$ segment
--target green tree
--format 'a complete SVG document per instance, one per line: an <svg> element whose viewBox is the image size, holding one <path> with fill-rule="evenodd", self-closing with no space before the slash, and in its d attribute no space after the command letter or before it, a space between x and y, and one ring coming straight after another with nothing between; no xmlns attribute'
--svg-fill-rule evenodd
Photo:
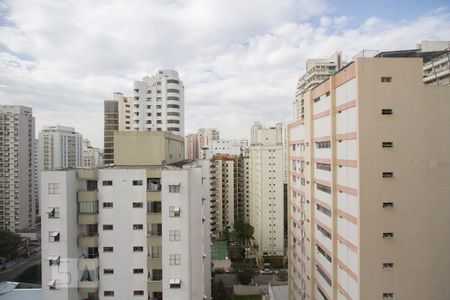
<svg viewBox="0 0 450 300"><path fill-rule="evenodd" d="M233 239L241 244L247 246L249 243L252 238L253 240L254 228L250 224L246 223L245 223L243 219L240 219L236 220L233 226L233 230L232 235Z"/></svg>
<svg viewBox="0 0 450 300"><path fill-rule="evenodd" d="M231 298L230 294L226 289L224 285L222 280L217 281L219 282L213 282L212 287L212 299L217 300L231 300Z"/></svg>
<svg viewBox="0 0 450 300"><path fill-rule="evenodd" d="M13 258L17 256L18 256L18 250L20 246L21 242L21 238L18 235L7 230L0 230L0 257L3 257L9 259Z"/></svg>
<svg viewBox="0 0 450 300"><path fill-rule="evenodd" d="M246 285L250 284L253 277L254 273L253 269L244 267L237 272L236 278L238 282L244 285Z"/></svg>
<svg viewBox="0 0 450 300"><path fill-rule="evenodd" d="M14 281L18 282L27 283L40 284L41 282L41 266L40 264L36 264L31 266L24 270L24 271L14 278Z"/></svg>

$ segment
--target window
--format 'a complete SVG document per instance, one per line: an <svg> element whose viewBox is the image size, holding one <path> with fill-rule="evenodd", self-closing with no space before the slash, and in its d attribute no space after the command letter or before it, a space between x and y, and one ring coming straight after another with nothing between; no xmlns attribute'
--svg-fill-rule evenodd
<svg viewBox="0 0 450 300"><path fill-rule="evenodd" d="M98 201L92 202L88 201L90 202L79 202L78 205L79 213L82 214L94 214L98 213Z"/></svg>
<svg viewBox="0 0 450 300"><path fill-rule="evenodd" d="M114 269L104 269L103 275L104 274L114 274Z"/></svg>
<svg viewBox="0 0 450 300"><path fill-rule="evenodd" d="M134 290L133 293L134 296L143 296L144 295L144 291L142 290Z"/></svg>
<svg viewBox="0 0 450 300"><path fill-rule="evenodd" d="M172 288L181 288L181 279L179 278L171 278L169 284L171 289Z"/></svg>
<svg viewBox="0 0 450 300"><path fill-rule="evenodd" d="M394 233L390 232L387 232L383 233L383 238L385 239L389 239L394 237Z"/></svg>
<svg viewBox="0 0 450 300"><path fill-rule="evenodd" d="M318 272L325 280L328 284L329 285L331 286L332 284L331 280L325 272L321 269L319 265L316 265L316 268Z"/></svg>
<svg viewBox="0 0 450 300"><path fill-rule="evenodd" d="M160 258L162 254L162 247L160 246L153 246L149 249L150 251L150 253L149 254L151 258Z"/></svg>
<svg viewBox="0 0 450 300"><path fill-rule="evenodd" d="M149 213L161 213L161 203L162 202L158 201L147 202L148 206L148 209L147 209Z"/></svg>
<svg viewBox="0 0 450 300"><path fill-rule="evenodd" d="M143 202L133 202L133 208L143 208Z"/></svg>
<svg viewBox="0 0 450 300"><path fill-rule="evenodd" d="M169 259L169 264L172 265L180 265L180 263L181 255L179 254L170 254Z"/></svg>
<svg viewBox="0 0 450 300"><path fill-rule="evenodd" d="M47 212L49 220L50 219L55 218L59 218L59 207L50 207L48 212Z"/></svg>
<svg viewBox="0 0 450 300"><path fill-rule="evenodd" d="M175 104L169 104L168 103L167 108L174 108L178 109L179 107L179 105Z"/></svg>
<svg viewBox="0 0 450 300"><path fill-rule="evenodd" d="M393 177L393 172L383 172L382 175L383 178L389 178Z"/></svg>
<svg viewBox="0 0 450 300"><path fill-rule="evenodd" d="M317 205L317 210L325 214L330 217L331 217L331 211L329 209L322 206L318 204Z"/></svg>
<svg viewBox="0 0 450 300"><path fill-rule="evenodd" d="M113 247L109 246L105 246L107 247L103 247L103 252L113 252Z"/></svg>
<svg viewBox="0 0 450 300"><path fill-rule="evenodd" d="M392 77L381 77L381 82L386 83L388 83L392 81Z"/></svg>
<svg viewBox="0 0 450 300"><path fill-rule="evenodd" d="M152 269L151 278L154 281L161 281L162 279L162 269Z"/></svg>
<svg viewBox="0 0 450 300"><path fill-rule="evenodd" d="M113 208L113 203L111 202L103 202L103 208Z"/></svg>
<svg viewBox="0 0 450 300"><path fill-rule="evenodd" d="M316 143L316 148L321 149L327 148L331 148L331 141L323 141L321 142L316 142L315 145Z"/></svg>
<svg viewBox="0 0 450 300"><path fill-rule="evenodd" d="M103 228L104 231L111 230L113 230L113 225L111 224L104 224L102 228Z"/></svg>
<svg viewBox="0 0 450 300"><path fill-rule="evenodd" d="M133 268L133 274L143 274L143 269L139 268L135 268L134 270Z"/></svg>
<svg viewBox="0 0 450 300"><path fill-rule="evenodd" d="M147 178L147 190L154 192L159 191L161 191L161 179L159 178Z"/></svg>
<svg viewBox="0 0 450 300"><path fill-rule="evenodd" d="M150 224L149 230L150 228L149 234L152 235L157 236L161 236L162 234L162 224L160 223L153 223L155 224Z"/></svg>
<svg viewBox="0 0 450 300"><path fill-rule="evenodd" d="M326 193L330 194L331 192L331 188L327 186L317 183L316 182L317 189Z"/></svg>
<svg viewBox="0 0 450 300"><path fill-rule="evenodd" d="M323 249L318 245L316 245L317 247L318 252L322 254L331 264L332 260L332 259L330 255Z"/></svg>
<svg viewBox="0 0 450 300"><path fill-rule="evenodd" d="M87 191L96 191L97 189L97 180L87 180Z"/></svg>
<svg viewBox="0 0 450 300"><path fill-rule="evenodd" d="M56 256L49 256L48 258L49 262L49 266L58 265L60 264L60 256L54 255Z"/></svg>
<svg viewBox="0 0 450 300"><path fill-rule="evenodd" d="M317 229L328 238L331 239L332 237L332 235L325 229L321 226L319 225L317 225Z"/></svg>
<svg viewBox="0 0 450 300"><path fill-rule="evenodd" d="M133 230L143 230L143 224L133 224Z"/></svg>
<svg viewBox="0 0 450 300"><path fill-rule="evenodd" d="M394 299L394 293L383 293L383 299Z"/></svg>
<svg viewBox="0 0 450 300"><path fill-rule="evenodd" d="M142 180L133 180L132 183L133 186L142 186L143 184Z"/></svg>
<svg viewBox="0 0 450 300"><path fill-rule="evenodd" d="M102 183L103 186L112 186L113 184L112 180L104 180Z"/></svg>
<svg viewBox="0 0 450 300"><path fill-rule="evenodd" d="M174 79L169 79L168 78L167 83L170 83L179 84L179 81Z"/></svg>
<svg viewBox="0 0 450 300"><path fill-rule="evenodd" d="M134 246L133 248L133 252L143 252L143 246Z"/></svg>
<svg viewBox="0 0 450 300"><path fill-rule="evenodd" d="M393 147L393 142L382 142L382 147L385 148L389 148Z"/></svg>
<svg viewBox="0 0 450 300"><path fill-rule="evenodd" d="M167 89L167 92L170 92L179 94L179 90L177 89Z"/></svg>
<svg viewBox="0 0 450 300"><path fill-rule="evenodd" d="M383 202L382 206L384 207L382 208L392 208L394 206L393 202Z"/></svg>
<svg viewBox="0 0 450 300"><path fill-rule="evenodd" d="M316 165L317 169L329 171L331 171L331 166L330 164L318 163Z"/></svg>
<svg viewBox="0 0 450 300"><path fill-rule="evenodd" d="M180 230L170 230L169 233L169 240L172 241L180 241Z"/></svg>
<svg viewBox="0 0 450 300"><path fill-rule="evenodd" d="M392 269L394 265L394 263L383 263L383 269Z"/></svg>
<svg viewBox="0 0 450 300"><path fill-rule="evenodd" d="M172 217L179 217L180 215L180 207L178 206L170 206L169 209L169 216Z"/></svg>
<svg viewBox="0 0 450 300"><path fill-rule="evenodd" d="M60 240L60 233L57 231L50 231L49 234L49 242L59 242Z"/></svg>
<svg viewBox="0 0 450 300"><path fill-rule="evenodd" d="M59 183L48 183L48 194L59 194Z"/></svg>
<svg viewBox="0 0 450 300"><path fill-rule="evenodd" d="M171 184L173 185L169 185L169 193L180 193L180 184Z"/></svg>
<svg viewBox="0 0 450 300"><path fill-rule="evenodd" d="M392 109L382 109L382 115L390 115L394 112L393 111Z"/></svg>
<svg viewBox="0 0 450 300"><path fill-rule="evenodd" d="M114 291L104 291L104 296L106 297L110 297L114 296Z"/></svg>

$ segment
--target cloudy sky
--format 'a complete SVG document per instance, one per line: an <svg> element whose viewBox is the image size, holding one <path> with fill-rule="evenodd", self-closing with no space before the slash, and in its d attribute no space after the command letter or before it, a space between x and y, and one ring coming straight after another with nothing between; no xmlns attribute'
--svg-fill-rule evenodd
<svg viewBox="0 0 450 300"><path fill-rule="evenodd" d="M133 81L165 67L178 70L185 86L186 132L190 133L201 127L218 127L225 138L248 137L251 122L262 121L268 125L291 120L296 81L304 70L306 58L326 57L339 50L348 61L362 49L394 50L414 48L417 42L424 40L450 40L450 8L447 1L379 0L364 4L360 1L302 0L115 0L102 1L82 0L20 0L10 1L0 0L0 104L18 104L32 106L36 118L37 132L42 126L59 124L73 126L98 147L103 147L103 100L110 98L115 90L131 95Z"/></svg>

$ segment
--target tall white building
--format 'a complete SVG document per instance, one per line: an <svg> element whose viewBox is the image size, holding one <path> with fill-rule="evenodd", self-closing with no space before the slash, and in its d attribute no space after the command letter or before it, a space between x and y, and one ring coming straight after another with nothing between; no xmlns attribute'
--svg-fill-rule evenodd
<svg viewBox="0 0 450 300"><path fill-rule="evenodd" d="M35 122L31 108L23 106L18 106L0 105L0 229L13 231L17 231L35 223L38 209L38 204L36 186L35 135Z"/></svg>
<svg viewBox="0 0 450 300"><path fill-rule="evenodd" d="M83 138L81 134L75 131L76 130L72 127L58 125L54 126L44 127L42 131L39 133L38 164L38 171L59 169L66 168L79 168L83 167Z"/></svg>
<svg viewBox="0 0 450 300"><path fill-rule="evenodd" d="M184 137L184 87L182 81L180 80L177 72L173 70L159 70L157 74L152 76L146 76L140 81L134 81L134 97L132 110L133 114L132 118L133 120L132 129L138 131L168 131L177 135Z"/></svg>
<svg viewBox="0 0 450 300"><path fill-rule="evenodd" d="M218 129L214 128L199 128L197 132L197 137L196 137L198 145L197 144L197 149L198 153L197 156L198 158L202 158L205 156L203 148L209 144L214 141L219 141L220 139L220 133Z"/></svg>
<svg viewBox="0 0 450 300"><path fill-rule="evenodd" d="M102 164L103 155L101 149L93 147L90 142L89 140L85 139L83 142L83 152L82 159L83 163L82 164L84 168L95 168Z"/></svg>
<svg viewBox="0 0 450 300"><path fill-rule="evenodd" d="M41 191L43 216L42 221L42 274L44 299L155 299L178 299L163 295L167 288L167 293L183 293L182 299L201 299L204 295L209 298L210 265L209 258L209 201L208 162L186 166L180 170L184 156L184 145L181 137L165 132L115 132L115 167L87 170L87 169L42 172ZM169 254L181 254L178 260ZM166 272L172 276L165 281ZM179 205L162 206L175 202ZM167 179L164 172L168 168ZM181 264L173 265L174 261Z"/></svg>
<svg viewBox="0 0 450 300"><path fill-rule="evenodd" d="M254 236L258 251L259 256L265 256L284 255L284 214L283 205L284 199L283 195L284 191L284 160L281 123L276 126L271 128L262 128L254 130L254 140L250 147L250 223L255 228Z"/></svg>
<svg viewBox="0 0 450 300"><path fill-rule="evenodd" d="M173 167L167 167L162 173L162 249L163 291L164 299L210 299L211 258L210 247L210 186L208 178L209 174L209 161L200 161L199 164L186 165L181 168Z"/></svg>
<svg viewBox="0 0 450 300"><path fill-rule="evenodd" d="M226 154L239 156L244 154L245 147L242 145L240 140L213 140L208 144L202 147L202 155L201 159L211 159L214 155L219 154Z"/></svg>

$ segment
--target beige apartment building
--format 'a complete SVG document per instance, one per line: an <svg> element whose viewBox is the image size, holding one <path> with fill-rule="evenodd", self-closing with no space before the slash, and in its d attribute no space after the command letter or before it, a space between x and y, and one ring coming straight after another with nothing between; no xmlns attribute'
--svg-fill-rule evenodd
<svg viewBox="0 0 450 300"><path fill-rule="evenodd" d="M450 254L450 216L450 164L450 87L424 85L422 58L376 58L358 58L317 86L303 93L304 117L291 122L288 127L289 159L288 204L289 224L288 245L289 267L289 299L398 299L419 300L426 299L443 300L450 299Z"/></svg>

